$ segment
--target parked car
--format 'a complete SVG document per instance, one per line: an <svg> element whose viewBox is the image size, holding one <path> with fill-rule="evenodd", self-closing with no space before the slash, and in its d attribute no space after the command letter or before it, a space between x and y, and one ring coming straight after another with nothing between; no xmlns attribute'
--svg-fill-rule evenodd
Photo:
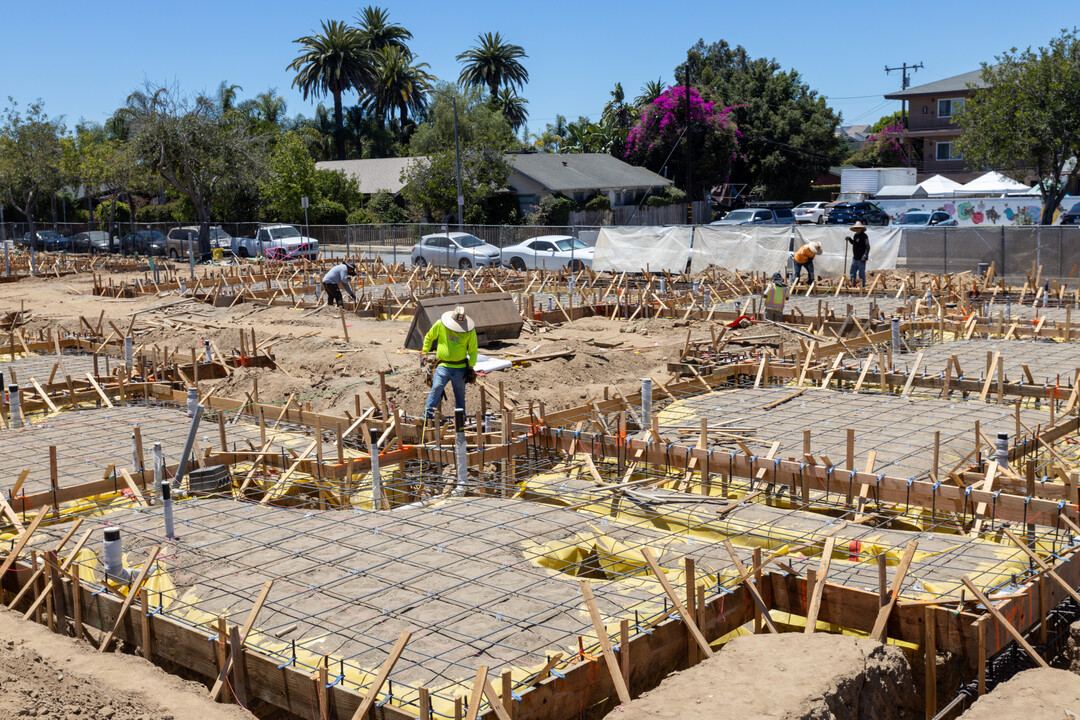
<svg viewBox="0 0 1080 720"><path fill-rule="evenodd" d="M260 227L254 238L230 238L230 248L234 255L244 258L265 256L277 259L317 259L319 244L317 240L304 236L294 226L278 224Z"/></svg>
<svg viewBox="0 0 1080 720"><path fill-rule="evenodd" d="M71 238L71 248L73 252L97 254L101 254L108 253L110 249L110 237L107 231L88 231L78 233ZM114 243L117 248L118 244Z"/></svg>
<svg viewBox="0 0 1080 720"><path fill-rule="evenodd" d="M910 227L951 226L957 226L958 222L947 213L942 211L935 211L931 212L918 210L910 210L900 215L893 223L894 226Z"/></svg>
<svg viewBox="0 0 1080 720"><path fill-rule="evenodd" d="M826 218L825 223L829 224L852 225L859 220L866 225L889 225L889 215L878 206L872 203L865 202L842 203L832 207Z"/></svg>
<svg viewBox="0 0 1080 720"><path fill-rule="evenodd" d="M166 251L166 236L158 231L148 230L142 230L125 235L120 242L120 250L122 254L127 255L134 254L150 256L151 255L164 256Z"/></svg>
<svg viewBox="0 0 1080 720"><path fill-rule="evenodd" d="M794 218L796 223L808 223L823 224L825 211L828 202L820 202L808 202L802 203L793 209Z"/></svg>
<svg viewBox="0 0 1080 720"><path fill-rule="evenodd" d="M563 235L546 235L532 238L518 244L502 248L501 255L502 264L515 270L536 269L558 269L566 267L575 270L592 266L594 248L571 236Z"/></svg>
<svg viewBox="0 0 1080 720"><path fill-rule="evenodd" d="M485 242L470 234L462 232L448 232L424 236L411 250L411 260L414 265L422 267L429 265L456 267L464 269L475 267L492 267L500 264L501 254L499 248Z"/></svg>
<svg viewBox="0 0 1080 720"><path fill-rule="evenodd" d="M767 224L790 224L794 222L793 210L789 208L778 208L774 209L764 208L745 208L730 212L720 220L712 222L711 225L726 226L737 226Z"/></svg>
<svg viewBox="0 0 1080 720"><path fill-rule="evenodd" d="M15 246L29 249L32 246L34 250L52 252L61 252L70 250L70 239L61 235L60 233L54 230L40 230L35 232L33 238L29 232L24 234L23 238L15 240Z"/></svg>
<svg viewBox="0 0 1080 720"><path fill-rule="evenodd" d="M1080 203L1075 203L1068 211L1063 213L1060 217L1060 224L1065 225L1080 225Z"/></svg>
<svg viewBox="0 0 1080 720"><path fill-rule="evenodd" d="M198 248L200 228L195 225L171 229L167 235L167 253L172 259L187 258L192 243ZM232 252L232 237L219 226L210 226L209 231L210 249L220 249Z"/></svg>

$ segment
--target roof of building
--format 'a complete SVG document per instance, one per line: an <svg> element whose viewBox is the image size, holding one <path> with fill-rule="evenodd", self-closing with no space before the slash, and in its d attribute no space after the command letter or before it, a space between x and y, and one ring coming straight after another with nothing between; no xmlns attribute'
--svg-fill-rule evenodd
<svg viewBox="0 0 1080 720"><path fill-rule="evenodd" d="M672 181L641 167L631 165L608 154L596 153L565 154L531 153L509 153L505 156L515 170L508 182L513 186L513 174L529 178L549 191L563 193L615 189L645 189L671 185ZM371 194L384 190L396 194L405 186L400 174L411 162L427 162L425 157L362 159L339 161L321 161L315 164L317 169L340 170L356 179L363 194Z"/></svg>
<svg viewBox="0 0 1080 720"><path fill-rule="evenodd" d="M969 85L979 88L987 86L982 77L982 68L970 72L946 78L922 85L911 87L901 91L884 95L885 99L903 99L918 96L969 91Z"/></svg>
<svg viewBox="0 0 1080 720"><path fill-rule="evenodd" d="M843 125L838 127L835 134L850 142L855 142L860 143L865 142L869 139L871 124L857 124L855 125Z"/></svg>
<svg viewBox="0 0 1080 720"><path fill-rule="evenodd" d="M338 161L321 161L316 163L316 168L334 171L340 170L357 180L362 194L374 194L383 190L396 195L405 185L401 178L402 172L411 162L426 161L424 157L405 157L403 158L375 158Z"/></svg>
<svg viewBox="0 0 1080 720"><path fill-rule="evenodd" d="M512 163L515 172L531 179L552 192L567 192L614 189L644 189L671 185L672 181L644 168L631 165L608 154L596 153L558 154L538 153L508 154L507 159Z"/></svg>

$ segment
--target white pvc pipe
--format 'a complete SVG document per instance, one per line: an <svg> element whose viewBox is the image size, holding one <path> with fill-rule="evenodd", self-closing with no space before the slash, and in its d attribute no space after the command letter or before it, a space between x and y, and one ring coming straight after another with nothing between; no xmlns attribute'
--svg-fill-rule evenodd
<svg viewBox="0 0 1080 720"><path fill-rule="evenodd" d="M123 567L123 547L119 528L112 527L104 529L104 560L106 581L112 580L121 584L127 584L131 582L132 576L131 571Z"/></svg>
<svg viewBox="0 0 1080 720"><path fill-rule="evenodd" d="M449 495L433 497L397 507L397 510L425 507L443 499L464 496L467 488L467 446L464 428L464 411L455 409L456 434L455 447L457 482Z"/></svg>
<svg viewBox="0 0 1080 720"><path fill-rule="evenodd" d="M19 385L15 384L8 385L10 426L14 428L22 427L21 401Z"/></svg>
<svg viewBox="0 0 1080 720"><path fill-rule="evenodd" d="M133 364L133 338L130 334L124 337L124 347L125 367L130 374Z"/></svg>
<svg viewBox="0 0 1080 720"><path fill-rule="evenodd" d="M642 429L646 429L651 426L652 400L652 382L651 378L641 378L641 401Z"/></svg>

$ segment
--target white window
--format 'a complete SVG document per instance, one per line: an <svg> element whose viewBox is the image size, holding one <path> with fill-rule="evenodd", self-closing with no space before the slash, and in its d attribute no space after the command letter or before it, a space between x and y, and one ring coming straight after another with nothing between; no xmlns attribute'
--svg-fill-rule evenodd
<svg viewBox="0 0 1080 720"><path fill-rule="evenodd" d="M964 157L955 148L954 142L940 142L936 144L936 158L938 161L959 160Z"/></svg>
<svg viewBox="0 0 1080 720"><path fill-rule="evenodd" d="M964 102L964 98L954 98L950 99L944 99L938 100L938 118L951 118L957 110L963 107Z"/></svg>

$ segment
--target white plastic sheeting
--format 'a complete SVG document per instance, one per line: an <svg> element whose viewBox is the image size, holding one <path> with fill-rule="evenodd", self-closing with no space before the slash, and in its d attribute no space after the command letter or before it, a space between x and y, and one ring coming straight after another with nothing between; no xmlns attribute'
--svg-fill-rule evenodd
<svg viewBox="0 0 1080 720"><path fill-rule="evenodd" d="M636 272L646 269L653 271L683 272L689 259L692 228L688 226L673 226L669 227L620 227L602 228L597 238L593 260L592 269L597 271Z"/></svg>
<svg viewBox="0 0 1080 720"><path fill-rule="evenodd" d="M792 225L773 225L769 226L700 226L695 228L693 255L691 267L692 272L698 272L712 265L732 270L763 271L772 274L778 272L783 273L790 263L790 248Z"/></svg>
<svg viewBox="0 0 1080 720"><path fill-rule="evenodd" d="M692 272L698 272L712 265L732 270L783 273L793 268L790 249L812 241L821 242L824 253L815 259L815 273L829 278L847 274L851 257L850 245L844 239L852 234L847 226L808 226L773 225L769 226L694 226L656 227L617 227L600 229L593 262L593 270L638 272L642 270L682 272L690 258ZM896 269L902 235L901 229L890 227L868 229L870 256L867 270ZM693 253L691 258L691 233L693 231Z"/></svg>
<svg viewBox="0 0 1080 720"><path fill-rule="evenodd" d="M821 242L823 254L814 258L815 275L826 277L834 277L848 274L852 257L851 246L845 239L853 234L847 226L809 226L797 228L796 249L802 245L814 241ZM888 227L870 227L867 231L870 246L867 270L884 270L896 268L902 235L901 228ZM753 268L739 268L748 270Z"/></svg>

